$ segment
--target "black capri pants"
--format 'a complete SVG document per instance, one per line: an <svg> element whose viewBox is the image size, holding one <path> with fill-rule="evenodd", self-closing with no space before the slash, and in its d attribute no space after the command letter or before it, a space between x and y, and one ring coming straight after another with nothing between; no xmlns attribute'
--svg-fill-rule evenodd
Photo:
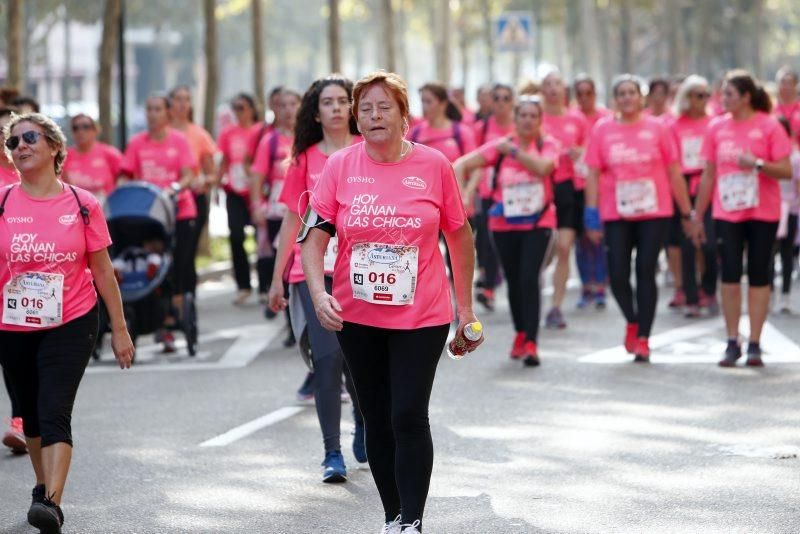
<svg viewBox="0 0 800 534"><path fill-rule="evenodd" d="M71 417L76 394L96 341L98 329L98 309L96 305L91 311L80 317L52 329L30 332L18 332L0 331L0 363L7 374L12 391L18 401L24 426L24 435L29 438L41 437L42 448L58 443L73 444L71 432Z"/></svg>
<svg viewBox="0 0 800 534"><path fill-rule="evenodd" d="M195 266L196 242L196 218L184 220L177 220L175 228L175 245L173 257L172 276L174 294L178 295L186 293L195 293L197 278Z"/></svg>
<svg viewBox="0 0 800 534"><path fill-rule="evenodd" d="M776 236L779 223L751 220L736 223L720 220L715 220L716 225L718 249L721 262L721 279L724 284L740 284L743 273L743 258L745 246L747 250L747 272L749 286L754 287L770 286Z"/></svg>

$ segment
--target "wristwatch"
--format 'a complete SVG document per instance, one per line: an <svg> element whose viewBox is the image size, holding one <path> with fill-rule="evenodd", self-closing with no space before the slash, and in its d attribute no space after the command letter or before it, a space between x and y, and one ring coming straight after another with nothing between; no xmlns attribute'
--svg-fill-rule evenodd
<svg viewBox="0 0 800 534"><path fill-rule="evenodd" d="M681 217L685 220L689 221L693 221L696 220L696 212L693 208L688 214L681 214Z"/></svg>
<svg viewBox="0 0 800 534"><path fill-rule="evenodd" d="M756 160L754 166L755 169L760 172L762 171L765 164L764 160L760 158Z"/></svg>
<svg viewBox="0 0 800 534"><path fill-rule="evenodd" d="M512 146L509 151L509 155L516 160L519 149L515 146Z"/></svg>

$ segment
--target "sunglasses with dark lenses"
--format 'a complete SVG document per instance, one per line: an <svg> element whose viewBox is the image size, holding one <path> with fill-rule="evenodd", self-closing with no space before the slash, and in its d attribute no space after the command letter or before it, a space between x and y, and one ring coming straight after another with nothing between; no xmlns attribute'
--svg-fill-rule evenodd
<svg viewBox="0 0 800 534"><path fill-rule="evenodd" d="M493 100L496 102L510 102L512 101L512 97L508 95L504 95L506 96L493 96Z"/></svg>
<svg viewBox="0 0 800 534"><path fill-rule="evenodd" d="M92 130L94 129L93 125L88 123L80 123L72 125L72 130L76 132L78 131L85 130L85 131Z"/></svg>
<svg viewBox="0 0 800 534"><path fill-rule="evenodd" d="M42 134L39 132L30 130L25 132L20 136L11 136L6 140L5 145L9 150L14 151L20 144L20 140L24 141L28 145L33 145L37 143Z"/></svg>
<svg viewBox="0 0 800 534"><path fill-rule="evenodd" d="M241 112L245 110L245 106L241 104L236 104L232 106L232 107L235 112Z"/></svg>

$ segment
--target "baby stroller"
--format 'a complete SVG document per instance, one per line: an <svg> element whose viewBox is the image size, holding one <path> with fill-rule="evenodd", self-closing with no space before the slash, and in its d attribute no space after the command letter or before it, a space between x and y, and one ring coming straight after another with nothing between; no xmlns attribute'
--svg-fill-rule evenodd
<svg viewBox="0 0 800 534"><path fill-rule="evenodd" d="M174 238L176 207L175 201L154 185L142 182L130 182L119 187L106 198L104 210L113 243L110 253L119 282L128 329L134 344L138 336L154 333L163 327L165 317L168 312L177 319L170 330L181 330L185 335L189 356L196 356L198 335L196 308L193 293L184 293L182 310L172 309L172 296L170 276ZM103 309L100 333L110 332L110 324ZM100 358L97 350L94 358Z"/></svg>

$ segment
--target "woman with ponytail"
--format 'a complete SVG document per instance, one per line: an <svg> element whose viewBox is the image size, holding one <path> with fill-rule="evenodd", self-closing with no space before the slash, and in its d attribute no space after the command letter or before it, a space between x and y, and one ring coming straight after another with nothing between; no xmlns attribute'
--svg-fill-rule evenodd
<svg viewBox="0 0 800 534"><path fill-rule="evenodd" d="M713 198L713 211L721 261L722 303L728 339L725 355L718 365L733 368L742 354L739 338L739 325L742 306L741 284L744 250L747 249L748 305L750 333L746 365L754 367L763 366L759 341L768 310L770 297L770 268L781 209L781 191L778 181L791 179L790 155L792 148L790 139L776 118L770 115L772 103L764 88L746 71L736 70L728 73L723 89L722 101L728 114L710 124L702 145L701 156L706 162L692 216L694 240L698 244L706 240L701 220Z"/></svg>
<svg viewBox="0 0 800 534"><path fill-rule="evenodd" d="M412 128L408 137L410 141L429 146L440 151L452 162L476 148L475 137L471 129L463 127L461 123L462 115L457 106L449 99L447 89L442 83L427 83L420 88L419 92L422 104L424 119L421 123Z"/></svg>

